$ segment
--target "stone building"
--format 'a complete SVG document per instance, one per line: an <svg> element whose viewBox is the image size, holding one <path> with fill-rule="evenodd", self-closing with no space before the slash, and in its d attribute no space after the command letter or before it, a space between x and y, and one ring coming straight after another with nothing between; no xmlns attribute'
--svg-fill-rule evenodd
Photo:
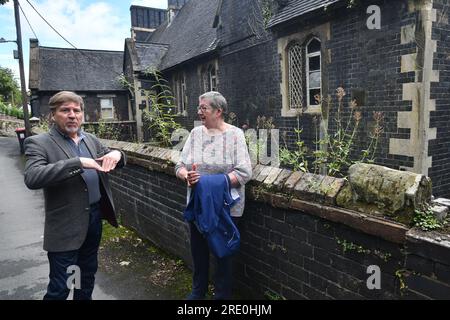
<svg viewBox="0 0 450 320"><path fill-rule="evenodd" d="M141 139L148 138L148 133L143 126L142 115L143 110L148 110L149 106L144 90L151 88L154 83L152 76L148 74L147 70L158 70L163 72L165 79L169 81L175 100L177 119L182 125L188 128L193 126L193 122L196 118L196 111L190 112L196 108L199 92L218 88L217 71L218 67L216 57L217 39L216 30L213 26L219 4L219 0L205 1L169 1L166 20L155 30L148 30L145 38L141 33L140 39L146 38L140 41L135 38L125 39L125 63L124 67L125 75L129 82L133 84L134 92L132 103L136 112L137 128L141 128L139 136ZM150 17L154 9L147 7Z"/></svg>
<svg viewBox="0 0 450 320"><path fill-rule="evenodd" d="M179 121L188 129L192 128L197 117L196 108L198 95L209 90L220 90L228 100L231 110L236 116L233 120L235 125L256 127L258 115L273 120L275 127L281 130L282 144L293 148L297 139L295 128L302 128L302 138L310 149L315 149L317 140L336 131L338 103L335 90L342 86L347 94L343 97L342 117L347 121L352 115L352 100L357 104L359 126L355 141L358 147L353 150L355 158L361 157L361 150L368 149L376 122L374 115L381 119L375 162L392 168L426 174L432 178L435 195L450 197L450 130L447 124L450 119L449 62L448 38L446 34L449 24L448 1L438 0L410 1L406 0L384 1L312 0L207 1L191 0L147 37L145 47L157 52L156 59L147 64L159 69L170 82L177 102ZM317 96L333 98L329 104L316 101ZM137 94L136 105L143 103Z"/></svg>
<svg viewBox="0 0 450 320"><path fill-rule="evenodd" d="M48 100L56 93L63 90L73 91L82 96L85 103L84 122L113 121L125 121L132 120L127 90L118 82L117 77L121 75L123 66L123 52L116 51L86 50L46 47L39 46L37 39L30 39L30 67L29 88L31 92L31 104L33 116L44 117L49 113Z"/></svg>

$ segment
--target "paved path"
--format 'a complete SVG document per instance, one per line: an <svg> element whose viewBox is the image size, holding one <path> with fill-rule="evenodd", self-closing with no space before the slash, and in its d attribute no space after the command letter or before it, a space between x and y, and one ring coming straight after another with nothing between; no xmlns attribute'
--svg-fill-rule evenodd
<svg viewBox="0 0 450 320"><path fill-rule="evenodd" d="M23 181L24 158L20 154L19 146L17 138L0 137L0 300L13 299L41 299L45 293L48 279L48 265L46 253L42 248L44 217L44 207L42 190L33 191L26 188ZM118 297L104 293L101 283L106 275L98 273L99 282L94 291L94 299L114 299Z"/></svg>
<svg viewBox="0 0 450 320"><path fill-rule="evenodd" d="M23 179L24 158L20 153L19 143L16 137L0 137L0 300L19 300L42 299L46 291L49 270L46 253L43 249L44 209L43 190L34 191L26 188ZM96 275L96 284L93 295L94 300L104 300L128 299L137 300L169 300L178 299L188 294L189 290L183 287L184 280L179 287L168 285L156 285L165 279L163 274L167 273L166 278L175 277L175 283L187 277L190 283L190 274L173 267L167 267L175 262L168 260L162 255L154 253L149 253L149 248L143 245L139 246L124 241L113 246L102 243L102 249L99 254L100 260L99 270ZM124 259L133 263L130 267L121 267L120 262Z"/></svg>

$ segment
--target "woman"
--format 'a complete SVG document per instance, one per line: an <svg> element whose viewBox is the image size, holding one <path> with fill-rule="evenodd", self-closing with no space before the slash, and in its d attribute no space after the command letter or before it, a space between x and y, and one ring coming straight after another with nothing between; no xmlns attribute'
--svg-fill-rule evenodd
<svg viewBox="0 0 450 320"><path fill-rule="evenodd" d="M244 211L245 193L245 185L252 177L252 167L244 135L240 129L225 122L224 117L227 111L227 103L224 97L218 92L207 92L199 97L198 115L203 125L192 130L187 140L175 169L177 177L185 182L188 188L187 200L191 199L190 194L202 175L227 174L231 183L232 192L241 199L231 209L230 213L236 226ZM209 256L210 250L206 240L198 230L194 223L190 223L190 241L194 267L192 292L187 299L204 299L208 289L209 267ZM231 257L224 258L216 258L215 289L214 299L231 299L232 265Z"/></svg>

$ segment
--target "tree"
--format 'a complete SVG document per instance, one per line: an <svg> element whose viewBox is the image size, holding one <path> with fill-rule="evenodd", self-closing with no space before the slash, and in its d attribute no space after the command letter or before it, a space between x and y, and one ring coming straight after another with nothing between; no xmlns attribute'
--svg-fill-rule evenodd
<svg viewBox="0 0 450 320"><path fill-rule="evenodd" d="M11 69L7 68L0 67L0 100L6 102L10 102L12 105L19 106L21 105L21 91L19 85L14 77L14 73Z"/></svg>
<svg viewBox="0 0 450 320"><path fill-rule="evenodd" d="M0 4L2 5L8 2L10 0L0 0Z"/></svg>

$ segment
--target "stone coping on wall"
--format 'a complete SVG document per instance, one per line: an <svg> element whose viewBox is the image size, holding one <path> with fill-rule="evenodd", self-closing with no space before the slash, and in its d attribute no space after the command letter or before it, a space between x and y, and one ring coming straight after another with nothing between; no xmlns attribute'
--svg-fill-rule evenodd
<svg viewBox="0 0 450 320"><path fill-rule="evenodd" d="M416 228L411 228L406 234L406 238L408 242L408 251L414 252L416 255L420 255L434 261L444 264L449 264L450 258L450 235L432 231L425 232ZM428 244L427 246L422 246L421 243L424 242Z"/></svg>
<svg viewBox="0 0 450 320"><path fill-rule="evenodd" d="M376 236L395 243L404 243L406 239L406 232L410 229L403 225L383 218L344 208L339 208L336 204L336 197L345 184L345 180L343 179L300 172L279 168L259 165L253 167L253 178L247 185L247 197L252 200L265 202L276 208L291 209L303 212L346 225L362 232ZM107 140L100 140L111 149L119 149L126 153L128 163L165 173L169 175L174 175L174 166L179 158L179 151L141 144Z"/></svg>

